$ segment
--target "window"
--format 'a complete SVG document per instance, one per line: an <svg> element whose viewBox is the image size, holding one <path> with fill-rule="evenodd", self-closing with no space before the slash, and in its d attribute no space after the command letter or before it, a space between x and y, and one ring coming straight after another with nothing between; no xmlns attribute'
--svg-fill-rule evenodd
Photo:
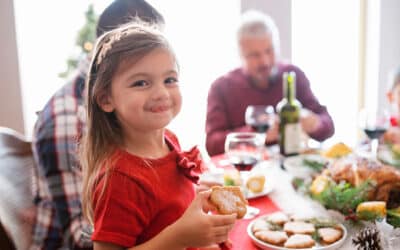
<svg viewBox="0 0 400 250"><path fill-rule="evenodd" d="M36 120L36 112L41 110L49 99L67 80L58 77L58 74L65 71L67 58L74 53L74 48L77 31L81 28L84 23L84 13L91 2L95 2L96 13L100 13L110 1L103 0L91 1L59 1L45 0L37 2L33 1L14 0L18 51L24 116L26 136L30 137L32 133L34 124Z"/></svg>
<svg viewBox="0 0 400 250"><path fill-rule="evenodd" d="M309 79L313 90L320 102L327 107L335 123L335 135L325 143L327 144L334 143L341 141L353 146L357 143L357 122L359 69L360 1L354 0L333 0L329 1L309 0L307 1L292 1L292 61L303 70Z"/></svg>

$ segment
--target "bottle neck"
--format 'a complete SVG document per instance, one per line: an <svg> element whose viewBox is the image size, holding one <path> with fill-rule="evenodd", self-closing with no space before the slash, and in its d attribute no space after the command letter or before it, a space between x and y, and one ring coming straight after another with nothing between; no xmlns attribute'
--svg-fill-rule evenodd
<svg viewBox="0 0 400 250"><path fill-rule="evenodd" d="M286 99L289 104L293 104L295 102L296 96L296 87L295 83L296 83L295 73L293 71L289 73L284 72L284 95Z"/></svg>

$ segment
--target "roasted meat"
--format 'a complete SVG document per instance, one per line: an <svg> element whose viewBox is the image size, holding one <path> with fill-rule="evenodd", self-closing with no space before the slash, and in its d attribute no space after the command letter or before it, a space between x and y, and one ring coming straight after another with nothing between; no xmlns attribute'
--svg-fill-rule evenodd
<svg viewBox="0 0 400 250"><path fill-rule="evenodd" d="M332 164L324 174L330 176L335 182L345 181L352 184L353 186L357 186L365 181L369 180L375 185L374 189L370 191L369 200L383 201L387 202L387 207L391 208L399 205L400 181L400 171L395 168L370 159L358 157L356 158L338 160Z"/></svg>

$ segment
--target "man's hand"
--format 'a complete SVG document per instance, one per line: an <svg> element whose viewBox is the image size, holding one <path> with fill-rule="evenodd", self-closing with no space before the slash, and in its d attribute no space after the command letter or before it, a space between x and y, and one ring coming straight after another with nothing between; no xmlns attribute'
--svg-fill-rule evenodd
<svg viewBox="0 0 400 250"><path fill-rule="evenodd" d="M274 143L278 141L279 131L279 118L276 114L273 119L273 123L272 124L266 133L266 141L265 139L266 144Z"/></svg>
<svg viewBox="0 0 400 250"><path fill-rule="evenodd" d="M303 130L305 133L310 134L316 131L319 127L321 122L319 116L314 113L311 111L307 109L302 109L301 112L300 122Z"/></svg>

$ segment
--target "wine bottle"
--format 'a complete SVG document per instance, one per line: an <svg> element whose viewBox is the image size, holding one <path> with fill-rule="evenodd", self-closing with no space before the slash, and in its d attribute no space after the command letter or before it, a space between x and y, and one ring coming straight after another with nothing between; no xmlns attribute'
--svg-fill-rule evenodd
<svg viewBox="0 0 400 250"><path fill-rule="evenodd" d="M300 116L301 106L300 102L296 98L296 77L295 72L291 71L290 73L284 71L283 78L283 96L282 100L278 103L277 107L277 111L279 115L280 120L279 129L279 141L280 153L285 156L290 156L298 154L300 152L301 142L301 133Z"/></svg>

